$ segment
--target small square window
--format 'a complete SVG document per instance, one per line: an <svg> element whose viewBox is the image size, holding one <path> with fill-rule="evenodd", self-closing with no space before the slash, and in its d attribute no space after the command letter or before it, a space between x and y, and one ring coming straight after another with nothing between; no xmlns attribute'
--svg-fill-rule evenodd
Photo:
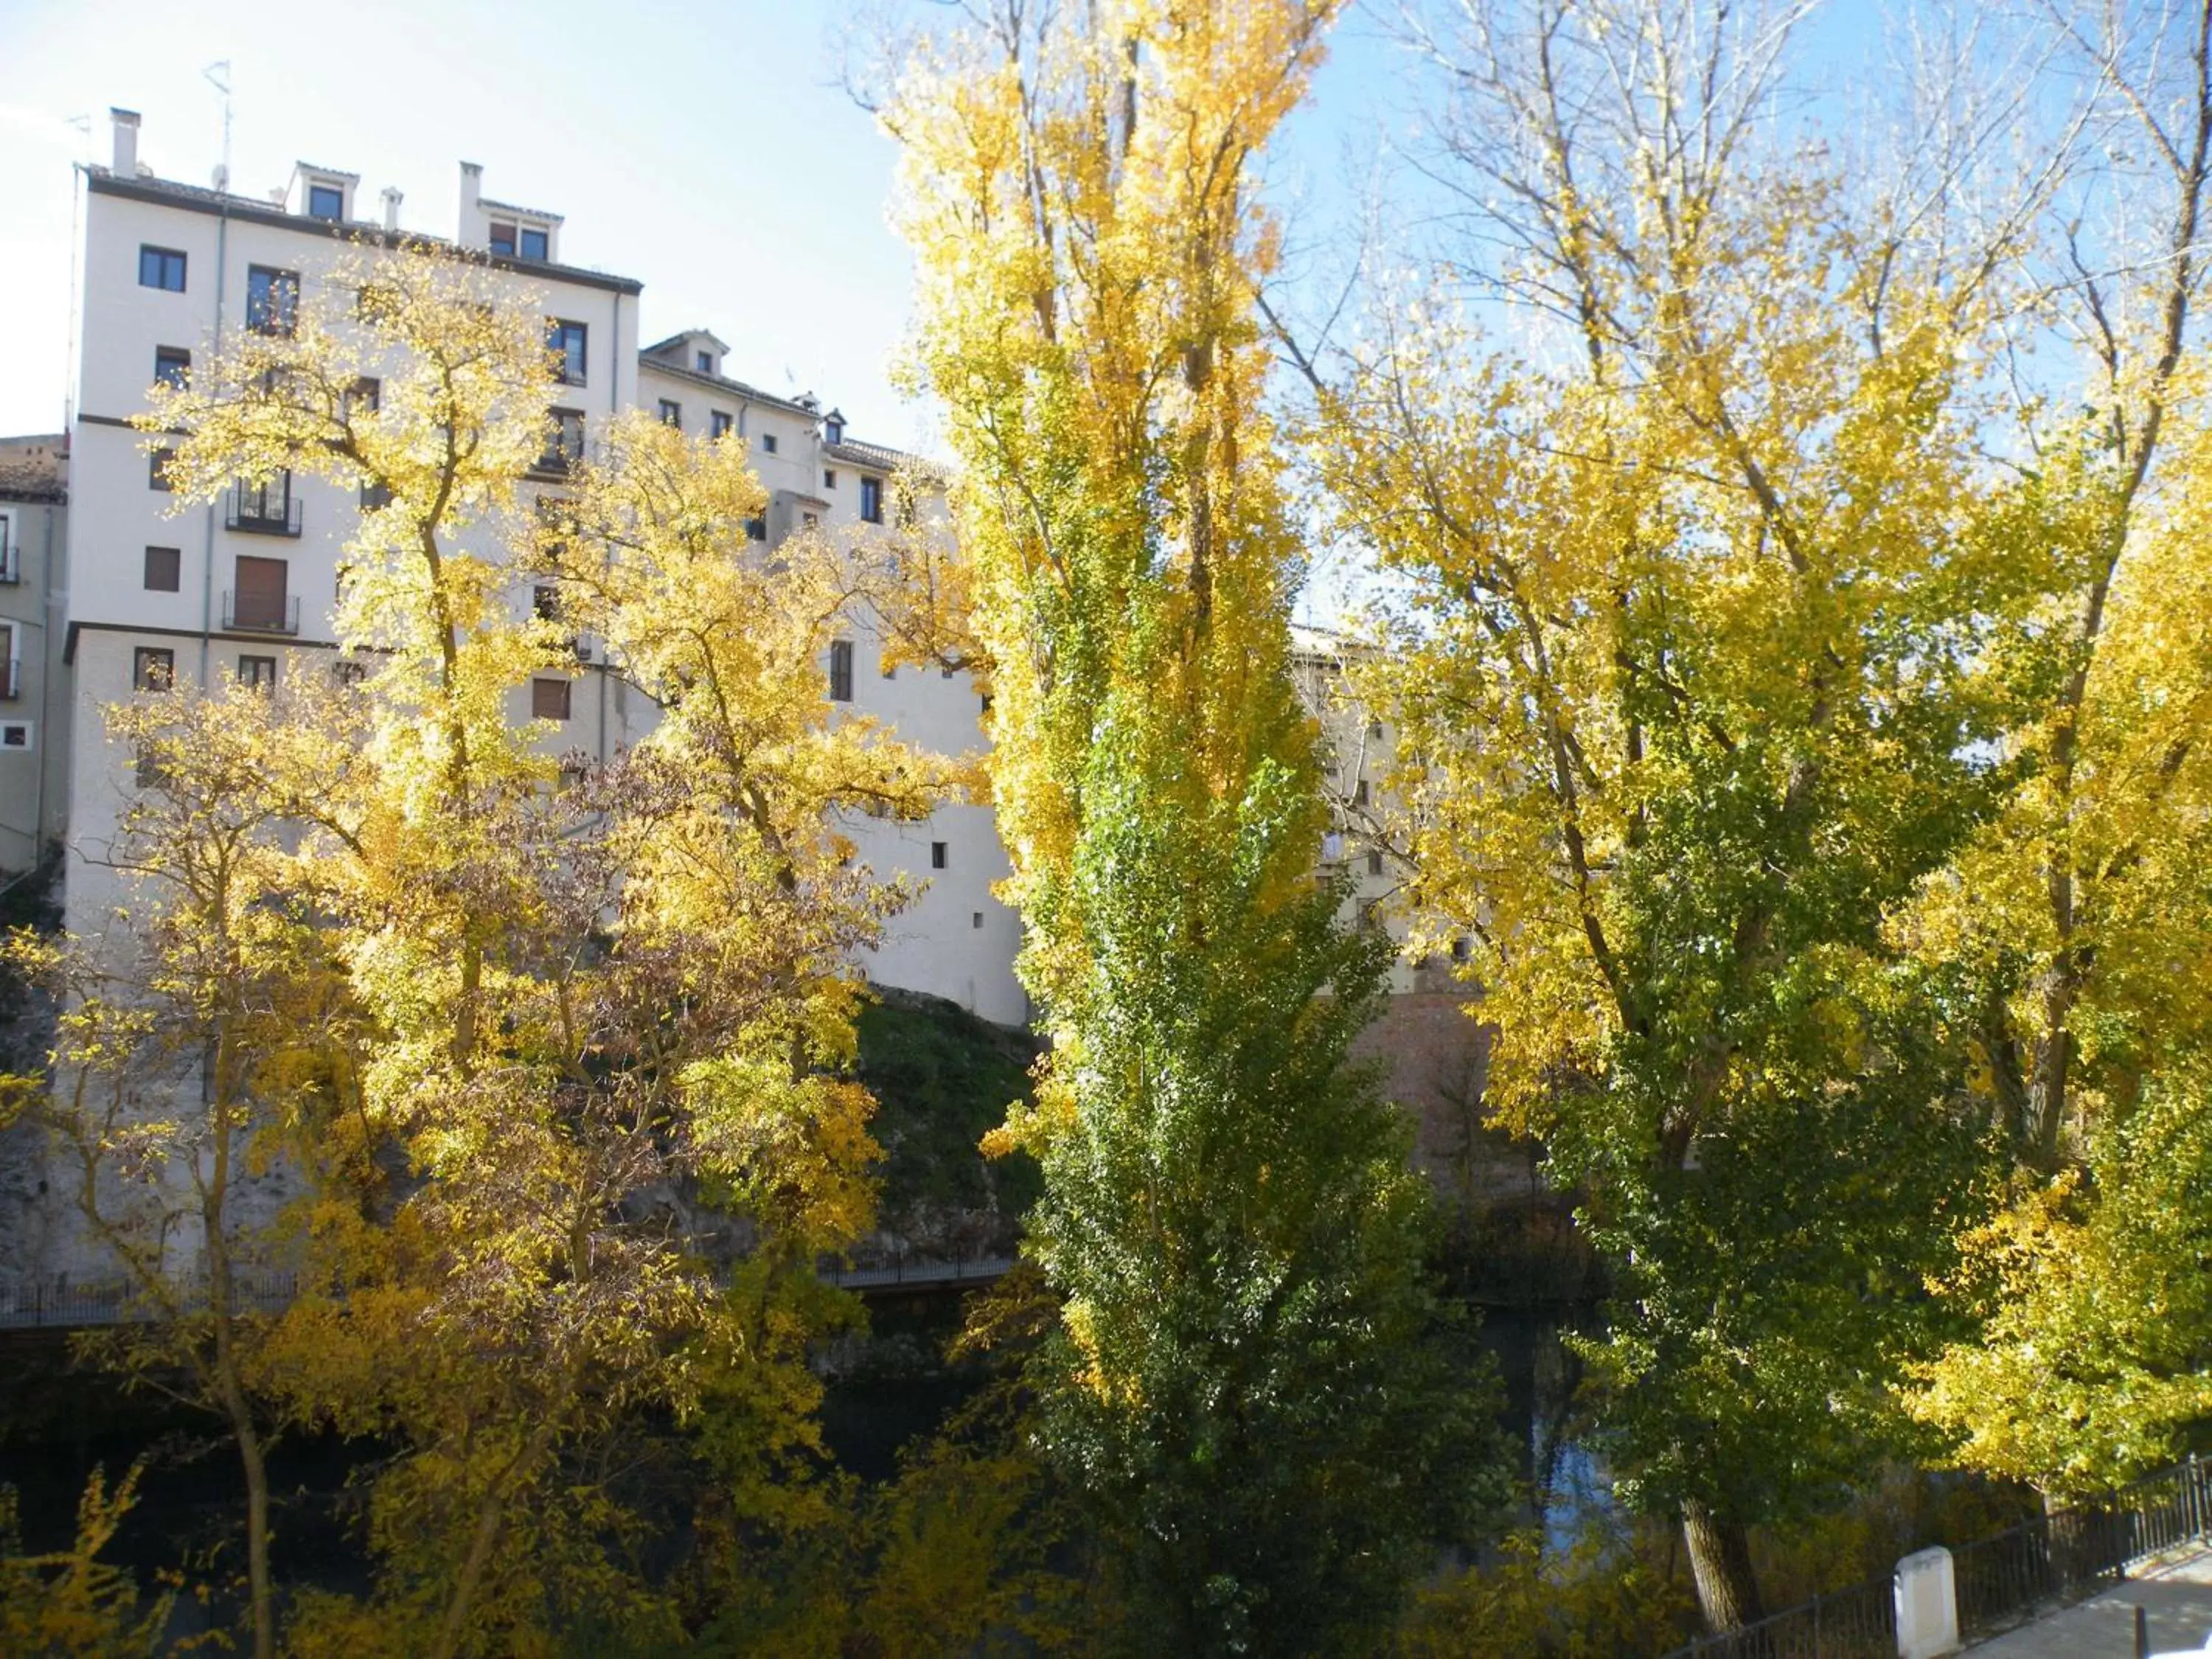
<svg viewBox="0 0 2212 1659"><path fill-rule="evenodd" d="M513 258L516 252L516 228L513 223L495 222L490 224L489 233L489 251L495 256Z"/></svg>
<svg viewBox="0 0 2212 1659"><path fill-rule="evenodd" d="M341 396L341 413L348 417L358 413L374 413L380 410L380 381L377 377L362 376L356 379Z"/></svg>
<svg viewBox="0 0 2212 1659"><path fill-rule="evenodd" d="M186 255L181 252L143 245L140 250L139 284L149 288L179 293L185 291Z"/></svg>
<svg viewBox="0 0 2212 1659"><path fill-rule="evenodd" d="M165 691L173 688L174 682L173 651L167 648L138 647L134 650L133 687L139 690Z"/></svg>
<svg viewBox="0 0 2212 1659"><path fill-rule="evenodd" d="M745 527L748 538L752 541L765 542L769 534L765 517L757 515L747 519Z"/></svg>
<svg viewBox="0 0 2212 1659"><path fill-rule="evenodd" d="M1466 938L1462 937L1453 939L1450 948L1451 959L1455 963L1463 963L1470 961L1472 951L1471 942Z"/></svg>
<svg viewBox="0 0 2212 1659"><path fill-rule="evenodd" d="M711 351L702 349L696 352L695 360L696 371L703 374L713 374L713 359Z"/></svg>
<svg viewBox="0 0 2212 1659"><path fill-rule="evenodd" d="M971 916L971 928L980 930L983 926L984 920L983 912L972 912Z"/></svg>
<svg viewBox="0 0 2212 1659"><path fill-rule="evenodd" d="M241 655L238 659L236 679L240 685L263 690L273 690L276 678L277 660L274 656Z"/></svg>
<svg viewBox="0 0 2212 1659"><path fill-rule="evenodd" d="M173 547L147 546L144 550L143 586L146 591L176 592L180 590L180 550Z"/></svg>
<svg viewBox="0 0 2212 1659"><path fill-rule="evenodd" d="M1381 851L1370 849L1366 855L1367 873L1371 877L1379 877L1384 873L1384 855Z"/></svg>
<svg viewBox="0 0 2212 1659"><path fill-rule="evenodd" d="M726 411L714 410L710 412L710 436L718 439L728 434L733 429L733 417Z"/></svg>
<svg viewBox="0 0 2212 1659"><path fill-rule="evenodd" d="M538 619L549 621L558 620L558 594L556 587L550 585L537 585L532 587L532 608L534 616Z"/></svg>
<svg viewBox="0 0 2212 1659"><path fill-rule="evenodd" d="M301 280L295 271L255 265L248 269L246 313L246 326L252 331L270 336L290 337L295 327Z"/></svg>
<svg viewBox="0 0 2212 1659"><path fill-rule="evenodd" d="M956 678L957 670L951 667L945 667L940 670L940 678L946 680L951 680Z"/></svg>
<svg viewBox="0 0 2212 1659"><path fill-rule="evenodd" d="M776 434L765 432L761 434L761 445L764 453L773 454L778 452L778 441Z"/></svg>
<svg viewBox="0 0 2212 1659"><path fill-rule="evenodd" d="M357 686L365 679L367 672L366 665L359 661L341 659L332 662L331 668L333 680L340 686Z"/></svg>
<svg viewBox="0 0 2212 1659"><path fill-rule="evenodd" d="M310 184L307 202L308 217L335 222L342 220L343 214L343 194L337 186L322 184Z"/></svg>
<svg viewBox="0 0 2212 1659"><path fill-rule="evenodd" d="M363 511L380 511L389 506L392 499L392 492L388 485L381 482L364 480L359 487L359 505Z"/></svg>
<svg viewBox="0 0 2212 1659"><path fill-rule="evenodd" d="M825 469L823 477L823 487L827 489L835 489L837 486L837 474L835 469Z"/></svg>
<svg viewBox="0 0 2212 1659"><path fill-rule="evenodd" d="M525 228L520 232L519 241L520 257L526 260L544 263L550 258L550 240L548 233L544 229Z"/></svg>
<svg viewBox="0 0 2212 1659"><path fill-rule="evenodd" d="M183 390L187 385L191 356L188 349L163 346L156 349L153 383Z"/></svg>
<svg viewBox="0 0 2212 1659"><path fill-rule="evenodd" d="M175 450L164 447L151 451L149 458L149 486L152 489L167 492L173 490L174 485L169 476L169 467L175 459Z"/></svg>
<svg viewBox="0 0 2212 1659"><path fill-rule="evenodd" d="M539 678L532 681L532 711L533 718L566 722L570 717L571 683L565 679Z"/></svg>
<svg viewBox="0 0 2212 1659"><path fill-rule="evenodd" d="M659 417L662 423L680 429L682 426L682 412L680 404L673 399L659 399Z"/></svg>
<svg viewBox="0 0 2212 1659"><path fill-rule="evenodd" d="M851 702L854 698L853 655L854 648L851 641L834 641L830 647L829 696L831 701Z"/></svg>
<svg viewBox="0 0 2212 1659"><path fill-rule="evenodd" d="M949 846L947 842L939 841L931 842L931 866L933 869L943 870L948 867Z"/></svg>

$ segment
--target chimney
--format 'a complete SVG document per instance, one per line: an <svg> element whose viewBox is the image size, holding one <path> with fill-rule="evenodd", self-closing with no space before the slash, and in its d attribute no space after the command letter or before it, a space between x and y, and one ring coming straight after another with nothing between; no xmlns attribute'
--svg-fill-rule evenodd
<svg viewBox="0 0 2212 1659"><path fill-rule="evenodd" d="M137 112L111 107L113 141L112 173L125 179L136 177L137 140L141 118Z"/></svg>
<svg viewBox="0 0 2212 1659"><path fill-rule="evenodd" d="M459 165L461 179L460 213L456 232L456 241L465 248L479 246L478 221L481 211L479 205L482 174L481 164L463 161Z"/></svg>
<svg viewBox="0 0 2212 1659"><path fill-rule="evenodd" d="M380 193L383 205L383 227L387 234L396 233L398 228L398 216L403 197L402 191L396 187L386 186Z"/></svg>

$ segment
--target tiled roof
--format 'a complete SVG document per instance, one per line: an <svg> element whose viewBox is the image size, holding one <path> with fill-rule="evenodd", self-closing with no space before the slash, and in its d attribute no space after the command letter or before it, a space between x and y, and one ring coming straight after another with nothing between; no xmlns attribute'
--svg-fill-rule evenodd
<svg viewBox="0 0 2212 1659"><path fill-rule="evenodd" d="M305 161L295 161L295 169L301 172L321 175L325 177L343 179L354 183L359 183L361 174L340 169L322 167Z"/></svg>
<svg viewBox="0 0 2212 1659"><path fill-rule="evenodd" d="M479 198L478 205L484 209L557 222L563 222L563 216L554 212Z"/></svg>
<svg viewBox="0 0 2212 1659"><path fill-rule="evenodd" d="M817 411L793 399L767 392L748 384L723 376L703 374L675 360L653 356L650 351L641 354L641 366L655 373L670 375L701 386L723 391L744 400L780 408L809 420L816 418Z"/></svg>
<svg viewBox="0 0 2212 1659"><path fill-rule="evenodd" d="M905 471L941 477L945 470L928 459L892 448L849 438L823 446L823 456L857 465L888 471Z"/></svg>

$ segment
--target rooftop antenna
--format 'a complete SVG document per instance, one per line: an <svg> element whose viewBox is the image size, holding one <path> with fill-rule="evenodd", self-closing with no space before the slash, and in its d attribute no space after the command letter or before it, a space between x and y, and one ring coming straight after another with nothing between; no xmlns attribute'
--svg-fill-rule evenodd
<svg viewBox="0 0 2212 1659"><path fill-rule="evenodd" d="M214 175L214 186L219 191L227 192L229 188L233 115L230 60L218 60L204 69L204 78L220 93L222 102L222 135L221 160Z"/></svg>

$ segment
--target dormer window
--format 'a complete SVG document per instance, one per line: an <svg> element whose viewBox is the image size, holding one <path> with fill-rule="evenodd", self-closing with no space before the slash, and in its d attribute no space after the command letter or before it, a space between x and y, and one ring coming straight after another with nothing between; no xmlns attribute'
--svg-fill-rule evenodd
<svg viewBox="0 0 2212 1659"><path fill-rule="evenodd" d="M842 443L844 434L844 420L841 412L834 410L824 419L824 428L825 441L832 445Z"/></svg>
<svg viewBox="0 0 2212 1659"><path fill-rule="evenodd" d="M307 212L309 217L332 222L341 222L344 214L343 192L337 185L323 183L310 183L307 192Z"/></svg>
<svg viewBox="0 0 2212 1659"><path fill-rule="evenodd" d="M696 351L695 357L696 371L703 374L711 374L714 372L712 352L704 349Z"/></svg>
<svg viewBox="0 0 2212 1659"><path fill-rule="evenodd" d="M550 256L550 243L548 233L541 228L525 227L520 230L520 257L526 260L545 263Z"/></svg>
<svg viewBox="0 0 2212 1659"><path fill-rule="evenodd" d="M489 252L495 256L535 262L546 262L550 257L549 233L545 228L512 222L495 220L489 224Z"/></svg>

